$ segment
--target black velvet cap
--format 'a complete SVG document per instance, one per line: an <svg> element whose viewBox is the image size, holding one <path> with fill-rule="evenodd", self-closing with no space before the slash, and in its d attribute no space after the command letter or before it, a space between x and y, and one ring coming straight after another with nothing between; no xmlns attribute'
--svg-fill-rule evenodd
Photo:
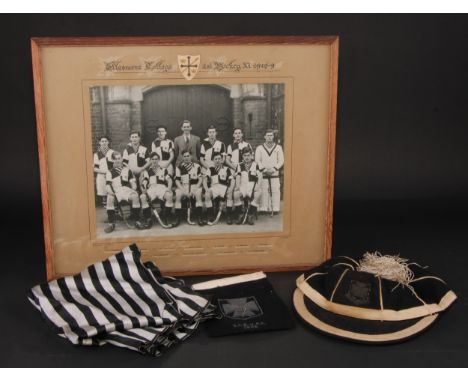
<svg viewBox="0 0 468 382"><path fill-rule="evenodd" d="M305 322L322 332L338 337L361 342L382 343L400 341L411 337L421 332L432 324L441 312L447 309L456 300L456 295L448 287L444 280L429 273L427 269L415 263L405 264L411 276L405 283L394 281L375 274L359 270L361 259L354 259L347 257L336 257L305 273L297 279L297 288L294 294L294 305L298 313Z"/></svg>

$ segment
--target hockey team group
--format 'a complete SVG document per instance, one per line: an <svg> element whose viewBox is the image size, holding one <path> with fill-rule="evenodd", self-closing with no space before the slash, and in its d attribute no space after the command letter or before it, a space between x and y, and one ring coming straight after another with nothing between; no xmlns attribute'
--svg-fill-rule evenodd
<svg viewBox="0 0 468 382"><path fill-rule="evenodd" d="M140 143L141 137L139 132L130 132L130 141L122 153L110 148L110 139L106 136L100 136L98 149L94 154L94 171L96 175L96 192L106 209L108 221L104 232L109 233L114 231L116 219L123 219L129 228L148 229L153 225L153 216L163 228L174 228L180 224L182 217L186 218L188 224L213 225L218 223L224 210L227 224L254 224L258 209L272 215L279 213L281 191L280 172L284 164L283 148L276 142L274 130L267 130L264 136L265 142L254 150L250 144L243 140L243 133L241 129L234 129L233 142L227 146L217 138L217 132L215 126L210 126L207 131L207 138L203 140L191 133L192 127L190 121L186 120L181 123L182 134L173 140L167 139L167 131L165 127L158 127L157 138L153 141L150 149ZM122 207L126 202L130 207L130 215L124 213Z"/></svg>

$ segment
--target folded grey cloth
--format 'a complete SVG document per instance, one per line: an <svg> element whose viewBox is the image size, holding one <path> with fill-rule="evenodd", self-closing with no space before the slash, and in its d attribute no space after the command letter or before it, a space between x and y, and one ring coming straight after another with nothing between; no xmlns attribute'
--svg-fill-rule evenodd
<svg viewBox="0 0 468 382"><path fill-rule="evenodd" d="M208 300L195 292L180 280L168 277L163 277L153 263L142 263L140 250L133 244L102 262L91 265L79 274L58 279L32 288L28 295L28 300L36 307L58 335L77 345L99 345L110 344L152 355L159 356L172 345L184 340L191 335L201 322L216 315L215 308Z"/></svg>

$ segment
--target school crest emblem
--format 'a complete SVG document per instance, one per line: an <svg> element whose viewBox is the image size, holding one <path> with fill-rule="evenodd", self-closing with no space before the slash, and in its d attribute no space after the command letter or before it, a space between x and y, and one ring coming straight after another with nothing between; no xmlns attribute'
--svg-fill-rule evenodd
<svg viewBox="0 0 468 382"><path fill-rule="evenodd" d="M368 283L355 280L352 280L349 285L348 292L344 295L353 303L359 306L364 305L369 303L369 299L370 295L371 285Z"/></svg>
<svg viewBox="0 0 468 382"><path fill-rule="evenodd" d="M198 72L200 64L200 55L178 55L178 62L179 68L182 74L186 80L192 80Z"/></svg>
<svg viewBox="0 0 468 382"><path fill-rule="evenodd" d="M219 299L218 302L221 311L224 316L231 319L238 320L246 320L260 316L263 314L262 310L257 301L256 298L252 296L252 297L239 298L231 299Z"/></svg>

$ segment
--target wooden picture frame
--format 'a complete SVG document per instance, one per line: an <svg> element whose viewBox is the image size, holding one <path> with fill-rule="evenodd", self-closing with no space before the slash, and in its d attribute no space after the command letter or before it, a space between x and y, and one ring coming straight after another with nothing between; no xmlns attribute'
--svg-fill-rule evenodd
<svg viewBox="0 0 468 382"><path fill-rule="evenodd" d="M142 250L144 260L153 260L165 274L180 275L242 273L256 270L271 271L303 270L331 257L339 40L336 36L201 36L197 37L129 37L31 38L42 200L47 279L78 272L88 265L106 258L132 242L136 242ZM93 87L110 93L118 88L131 93L138 87L139 96L156 87L179 88L184 85L193 87L224 86L235 108L240 104L244 108L239 117L219 119L223 129L233 129L236 124L244 126L250 124L251 136L258 140L262 138L261 128L269 129L278 112L272 118L271 93L266 96L261 91L282 88L281 133L284 137L284 169L281 173L281 229L271 231L256 231L269 216L257 216L257 223L249 231L193 234L186 232L172 236L157 228L153 229L154 234L108 238L99 236L98 213L105 213L93 198L95 189L92 164L97 122L93 118ZM200 63L193 78L187 79L177 63L177 55L200 55ZM252 120L256 119L257 101L267 105L265 118L252 127ZM107 93L101 116L111 115L109 97ZM131 120L138 126L145 123L141 113ZM141 101L126 105L126 110L141 107ZM258 88L259 94L250 95L245 89ZM235 94L237 88L244 92L240 102Z"/></svg>

